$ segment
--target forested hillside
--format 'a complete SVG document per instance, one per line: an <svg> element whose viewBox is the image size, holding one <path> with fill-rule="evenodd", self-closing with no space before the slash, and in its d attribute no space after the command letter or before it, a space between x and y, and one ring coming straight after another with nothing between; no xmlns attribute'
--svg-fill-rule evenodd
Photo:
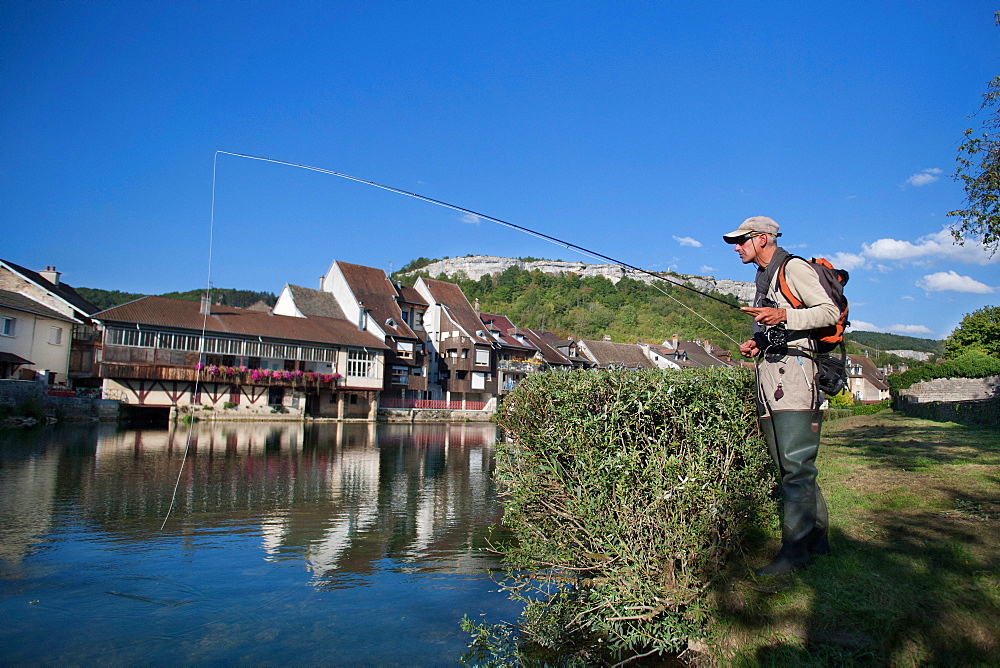
<svg viewBox="0 0 1000 668"><path fill-rule="evenodd" d="M272 307L276 302L277 298L274 293L234 289L217 288L212 290L213 303L241 308L245 308L261 300ZM82 287L75 289L83 298L103 310L138 299L147 295L142 294ZM159 295L168 298L187 301L199 301L204 292L203 288L182 292L172 292Z"/></svg>
<svg viewBox="0 0 1000 668"><path fill-rule="evenodd" d="M944 341L919 338L893 334L860 331L850 333L850 339L860 345L883 351L888 350L909 350L932 353L939 356L945 353Z"/></svg>
<svg viewBox="0 0 1000 668"><path fill-rule="evenodd" d="M580 278L574 275L554 276L512 267L499 276L487 275L475 281L443 276L433 277L457 283L471 302L479 298L482 311L506 315L518 326L552 331L562 336L592 339L608 334L614 341L631 343L642 341L659 343L676 333L683 339L708 339L719 345L734 349L747 338L750 328L750 317L738 310L738 303L734 297L717 295L726 304L666 283L654 287L626 277L616 284L603 277ZM419 273L410 276L394 275L396 279L410 286L416 281Z"/></svg>

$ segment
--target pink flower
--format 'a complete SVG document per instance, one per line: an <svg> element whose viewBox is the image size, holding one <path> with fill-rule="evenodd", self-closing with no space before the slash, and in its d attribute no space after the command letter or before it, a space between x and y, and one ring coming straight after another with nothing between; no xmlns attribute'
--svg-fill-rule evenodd
<svg viewBox="0 0 1000 668"><path fill-rule="evenodd" d="M205 366L203 363L199 363L195 365L194 368L197 371L199 371L205 368Z"/></svg>

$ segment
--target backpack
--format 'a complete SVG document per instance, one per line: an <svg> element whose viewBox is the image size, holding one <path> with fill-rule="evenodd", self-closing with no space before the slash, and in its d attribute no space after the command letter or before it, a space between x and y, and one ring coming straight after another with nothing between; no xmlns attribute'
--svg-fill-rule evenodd
<svg viewBox="0 0 1000 668"><path fill-rule="evenodd" d="M845 328L850 325L848 318L848 301L844 293L844 287L850 278L847 271L835 268L826 258L814 258L806 262L816 271L821 285L840 312L839 318L835 324L816 329L814 333L817 343L817 352L825 355L841 345L843 351ZM790 255L784 261L778 270L778 286L781 293L795 309L804 308L804 304L792 293L785 276L785 268L789 260L796 258L805 260L798 256Z"/></svg>

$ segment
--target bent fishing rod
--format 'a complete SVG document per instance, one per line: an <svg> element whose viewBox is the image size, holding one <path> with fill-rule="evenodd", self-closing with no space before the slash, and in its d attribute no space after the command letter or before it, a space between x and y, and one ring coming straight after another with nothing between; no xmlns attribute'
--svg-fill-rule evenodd
<svg viewBox="0 0 1000 668"><path fill-rule="evenodd" d="M547 241L554 244L630 270L642 273L716 301L736 310L741 308L725 300L682 283L673 280L655 272L640 268L603 254L557 238L547 234L463 207L399 188L364 179L344 173L323 168L264 157L219 150L215 153L299 168L326 174L374 187L487 220Z"/></svg>

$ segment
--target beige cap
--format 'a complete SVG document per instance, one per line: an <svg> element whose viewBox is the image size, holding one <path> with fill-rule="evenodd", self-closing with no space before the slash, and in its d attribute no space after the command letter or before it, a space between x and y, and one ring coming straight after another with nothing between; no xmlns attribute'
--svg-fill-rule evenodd
<svg viewBox="0 0 1000 668"><path fill-rule="evenodd" d="M722 236L725 242L732 244L739 243L744 237L758 233L763 233L770 234L776 237L781 236L779 232L779 226L773 219L763 216L756 216L745 219L738 229Z"/></svg>

